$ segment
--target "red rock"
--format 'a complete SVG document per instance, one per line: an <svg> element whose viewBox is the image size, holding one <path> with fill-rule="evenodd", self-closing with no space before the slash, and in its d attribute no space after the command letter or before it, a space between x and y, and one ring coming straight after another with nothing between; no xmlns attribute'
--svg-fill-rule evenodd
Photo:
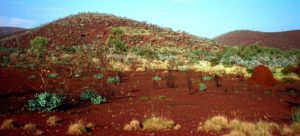
<svg viewBox="0 0 300 136"><path fill-rule="evenodd" d="M272 72L268 67L263 65L260 65L258 66L254 69L252 74L251 79L255 83L259 85L266 86L271 86L275 85L277 81L276 80L273 76Z"/></svg>

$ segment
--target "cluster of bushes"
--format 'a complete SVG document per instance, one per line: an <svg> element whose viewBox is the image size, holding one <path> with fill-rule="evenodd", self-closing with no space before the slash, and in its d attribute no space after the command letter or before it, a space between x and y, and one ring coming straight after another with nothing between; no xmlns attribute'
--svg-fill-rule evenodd
<svg viewBox="0 0 300 136"><path fill-rule="evenodd" d="M26 108L31 111L36 111L34 110L45 112L45 111L48 112L53 110L63 104L64 98L66 98L62 95L60 95L58 94L45 92L40 94L35 95L33 99L27 101Z"/></svg>
<svg viewBox="0 0 300 136"><path fill-rule="evenodd" d="M45 92L44 93L36 94L33 98L33 99L28 100L25 106L29 111L36 111L49 112L54 110L62 105L66 103L66 99L65 95L53 93ZM80 97L82 101L86 100L90 100L92 104L101 104L105 102L106 102L106 98L103 97L97 94L95 91L91 90L87 90L83 92L82 92Z"/></svg>
<svg viewBox="0 0 300 136"><path fill-rule="evenodd" d="M169 47L158 47L152 46L136 47L132 47L129 51L138 56L141 56L147 59L154 59L164 61L174 59L179 55L183 56L187 59L189 63L197 63L200 61L208 61L214 64L222 64L228 66L237 65L245 67L251 69L261 64L266 65L271 68L285 67L292 65L297 65L299 62L300 50L295 50L283 51L278 49L260 46L258 45L252 45L248 46L228 46L223 49L225 50L218 50L210 52L205 50L197 49L189 49L178 47L171 48Z"/></svg>
<svg viewBox="0 0 300 136"><path fill-rule="evenodd" d="M83 100L89 100L92 102L90 103L97 104L101 104L105 102L106 102L106 98L104 98L97 94L95 91L91 90L86 90L88 91L84 91L83 94L82 92L80 97L82 101Z"/></svg>
<svg viewBox="0 0 300 136"><path fill-rule="evenodd" d="M232 65L238 65L251 69L257 66L262 64L272 68L283 67L285 67L291 65L296 65L299 63L300 51L300 50L296 50L284 51L278 49L259 46L257 45L253 45L249 46L231 46L225 47L224 51L215 54L216 58L214 60L222 64L231 66Z"/></svg>

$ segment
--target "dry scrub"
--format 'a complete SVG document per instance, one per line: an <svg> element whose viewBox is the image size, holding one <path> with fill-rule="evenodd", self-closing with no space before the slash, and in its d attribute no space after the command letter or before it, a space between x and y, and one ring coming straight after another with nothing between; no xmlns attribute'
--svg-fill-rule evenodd
<svg viewBox="0 0 300 136"><path fill-rule="evenodd" d="M224 132L224 130L228 130L231 132L223 136L272 136L272 132L276 130L280 132L282 136L283 135L287 135L300 134L300 123L293 123L289 126L287 125L281 126L273 122L267 122L261 121L253 123L251 122L236 120L238 119L229 120L224 116L215 116L205 121L204 123L200 122L198 127L198 131L202 131L210 133L217 133Z"/></svg>
<svg viewBox="0 0 300 136"><path fill-rule="evenodd" d="M58 122L61 122L63 120L61 119L56 116L51 116L46 120L48 121L46 121L49 126L56 126Z"/></svg>
<svg viewBox="0 0 300 136"><path fill-rule="evenodd" d="M33 132L37 130L37 125L32 123L27 123L29 124L25 124L23 128L24 131Z"/></svg>
<svg viewBox="0 0 300 136"><path fill-rule="evenodd" d="M142 124L138 121L139 120L133 119L130 123L125 125L123 129L127 131L131 131L138 130L142 128Z"/></svg>
<svg viewBox="0 0 300 136"><path fill-rule="evenodd" d="M1 129L11 129L15 127L14 123L15 125L15 120L13 119L7 119L5 120L4 120L1 126Z"/></svg>
<svg viewBox="0 0 300 136"><path fill-rule="evenodd" d="M67 134L74 135L80 135L85 134L89 132L94 128L94 124L92 123L88 123L85 125L82 120L79 120L79 121L75 123L70 125L68 129Z"/></svg>
<svg viewBox="0 0 300 136"><path fill-rule="evenodd" d="M145 119L145 121L141 123L138 120L134 119L128 124L127 123L124 127L124 130L131 131L138 130L155 131L165 131L175 129L173 130L178 130L182 127L178 124L176 124L173 120L165 119L167 118L153 116L153 117Z"/></svg>

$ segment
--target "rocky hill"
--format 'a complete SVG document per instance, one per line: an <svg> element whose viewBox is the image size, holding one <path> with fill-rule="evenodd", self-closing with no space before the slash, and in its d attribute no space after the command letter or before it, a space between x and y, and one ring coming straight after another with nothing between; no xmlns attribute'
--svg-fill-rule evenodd
<svg viewBox="0 0 300 136"><path fill-rule="evenodd" d="M206 47L210 48L212 47L219 48L213 41L195 36L184 32L175 32L168 28L163 28L156 25L149 24L145 22L140 22L133 20L125 18L118 17L113 15L96 13L81 13L79 14L73 15L51 22L47 24L34 29L29 30L7 37L0 39L0 43L2 46L15 47L28 47L31 39L37 36L42 36L48 38L50 41L50 47L61 46L67 46L80 45L91 44L104 45L110 33L110 29L117 27L123 30L125 34L124 39L129 46L136 45L138 46L141 45L153 44L161 46L187 46Z"/></svg>
<svg viewBox="0 0 300 136"><path fill-rule="evenodd" d="M217 42L224 45L241 45L258 44L263 45L268 47L272 47L286 50L295 48L300 49L300 30L289 31L279 32L262 32L243 30L239 30L241 31L235 31L224 34L219 36L213 39Z"/></svg>
<svg viewBox="0 0 300 136"><path fill-rule="evenodd" d="M17 32L19 32L27 29L16 27L0 27L0 37L2 37L13 34Z"/></svg>

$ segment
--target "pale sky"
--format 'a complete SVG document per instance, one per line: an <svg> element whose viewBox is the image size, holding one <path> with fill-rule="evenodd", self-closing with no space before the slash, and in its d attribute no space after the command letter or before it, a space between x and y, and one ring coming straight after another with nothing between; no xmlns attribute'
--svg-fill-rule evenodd
<svg viewBox="0 0 300 136"><path fill-rule="evenodd" d="M63 17L81 12L89 12L87 11L113 14L117 16L125 17L140 21L145 21L152 24L156 24L160 26L173 28L173 30L181 30L198 36L211 38L230 31L239 30L253 30L269 32L283 31L300 29L300 0L51 0L47 1L37 0L0 0L0 26L12 26L28 28L32 28L52 21Z"/></svg>

